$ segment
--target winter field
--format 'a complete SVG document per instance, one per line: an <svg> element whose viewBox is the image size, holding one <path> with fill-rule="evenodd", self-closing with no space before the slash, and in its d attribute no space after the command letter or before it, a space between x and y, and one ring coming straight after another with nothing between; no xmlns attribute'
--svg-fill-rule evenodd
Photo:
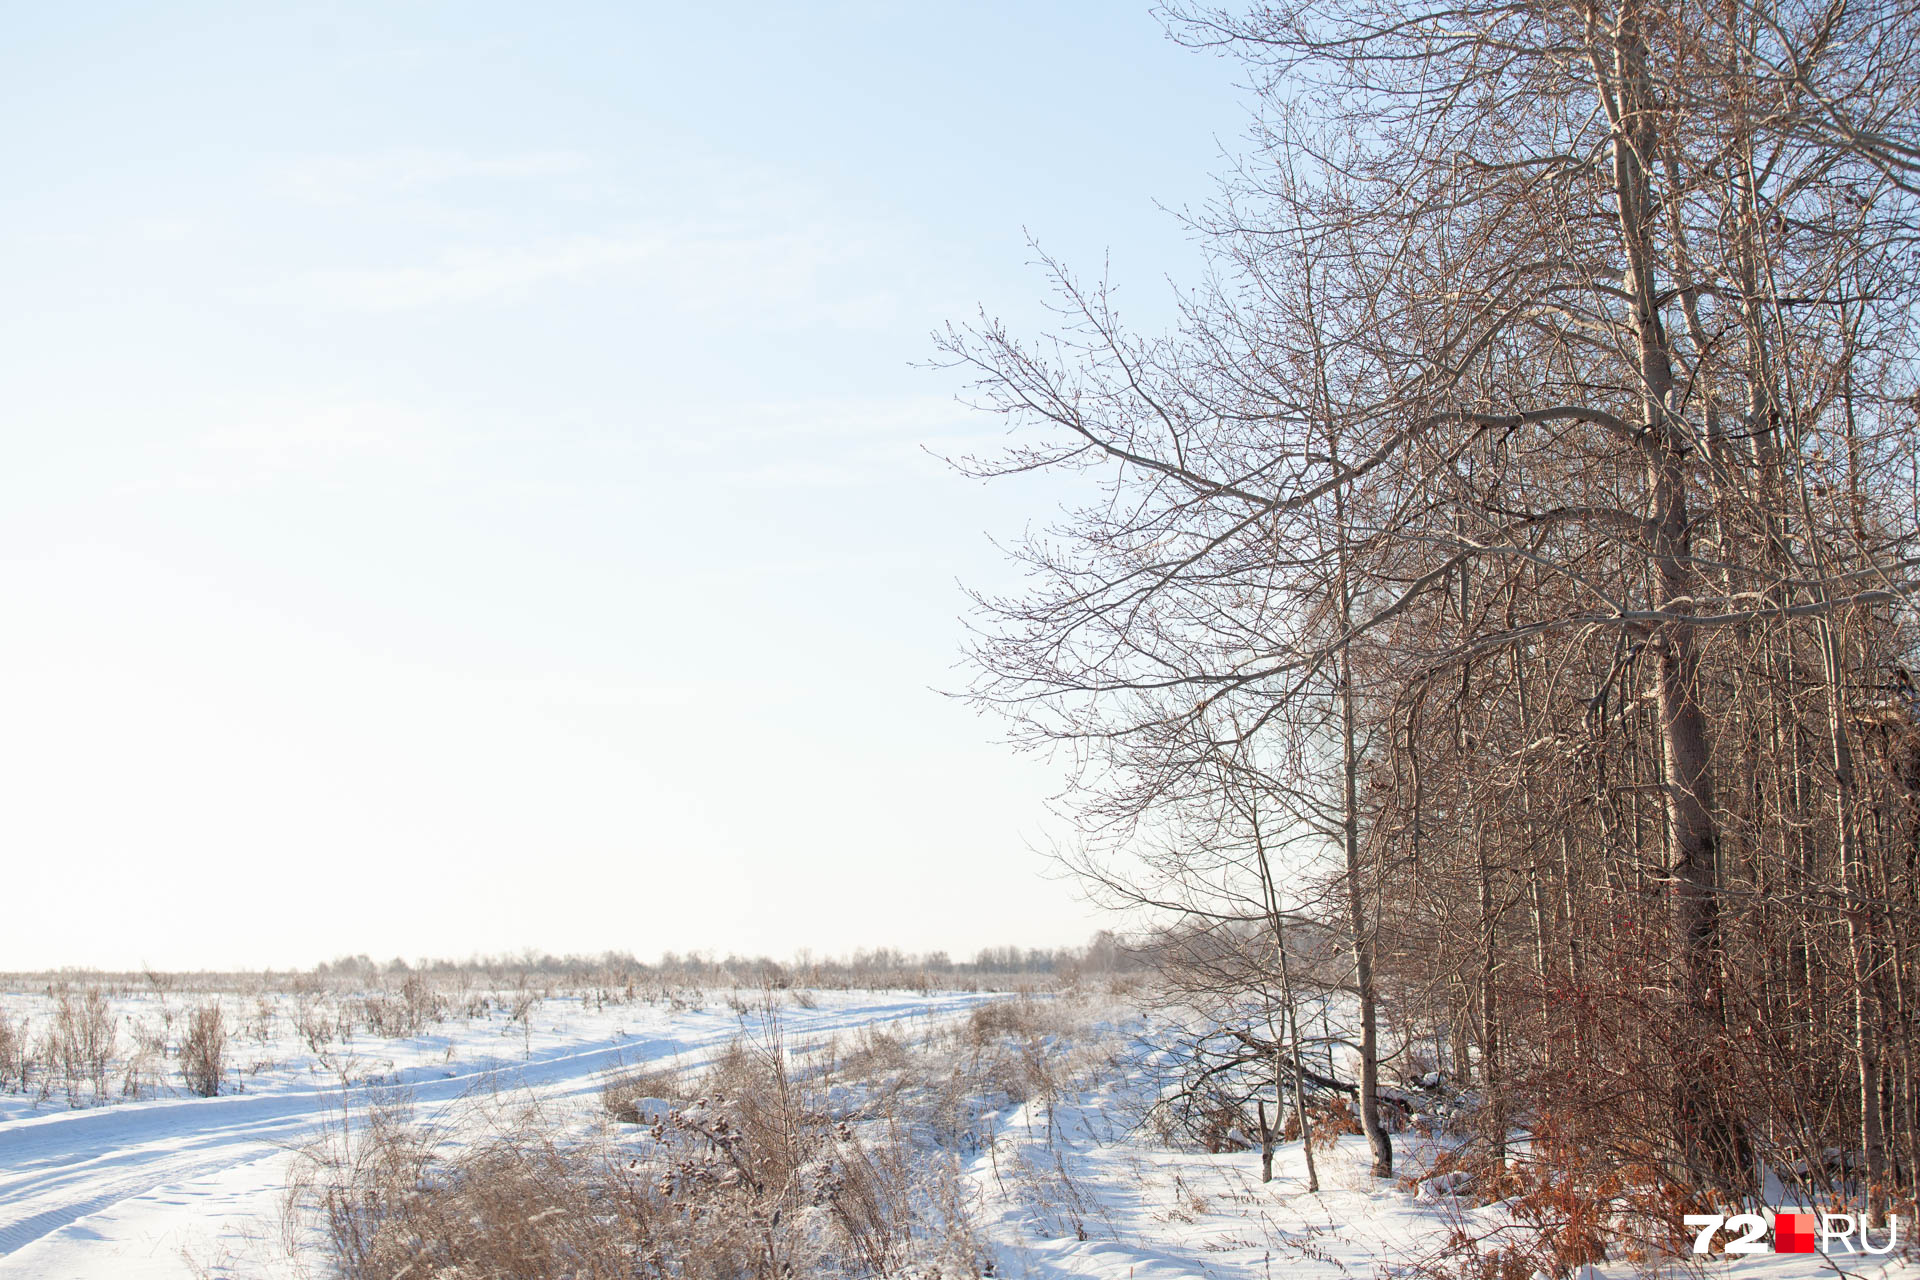
<svg viewBox="0 0 1920 1280"><path fill-rule="evenodd" d="M1389 1184L1369 1178L1364 1138L1329 1131L1318 1153L1320 1192L1307 1192L1301 1143L1282 1143L1267 1185L1254 1150L1207 1151L1154 1104L1180 1067L1128 983L1092 983L1039 992L554 987L526 980L450 992L417 980L363 992L310 985L197 991L169 984L23 989L0 995L0 1277L343 1277L736 1274L976 1276L1044 1278L1461 1276L1529 1280L1505 1252L1513 1215L1427 1173L1449 1145L1443 1106L1397 1135L1403 1177ZM1584 1280L1642 1275L1920 1275L1912 1264L1764 1255L1692 1267L1647 1256L1580 1268ZM1230 1130L1211 1146L1243 1148L1243 1134ZM204 1010L219 1005L219 1046Z"/></svg>

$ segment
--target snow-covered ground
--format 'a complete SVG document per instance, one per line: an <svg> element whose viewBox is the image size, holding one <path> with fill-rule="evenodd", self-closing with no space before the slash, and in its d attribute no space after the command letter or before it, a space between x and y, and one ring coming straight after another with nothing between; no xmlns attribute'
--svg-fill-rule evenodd
<svg viewBox="0 0 1920 1280"><path fill-rule="evenodd" d="M536 1104L563 1130L610 1125L598 1095L607 1078L643 1065L700 1069L739 1035L752 998L716 993L609 1003L589 993L529 1000L508 991L465 1004L415 1037L317 1036L311 996L226 997L233 1010L232 1091L211 1099L183 1095L176 1067L137 1077L134 1027L171 1025L195 1000L155 993L121 995L115 1005L125 1051L115 1062L113 1096L131 1070L141 1097L100 1103L83 1087L69 1108L64 1089L0 1092L0 1277L326 1276L325 1255L288 1214L286 1189L302 1148L329 1124L401 1100L416 1122L453 1127L504 1099ZM1501 1211L1368 1176L1364 1140L1345 1136L1319 1155L1321 1191L1307 1192L1299 1143L1281 1146L1272 1183L1260 1184L1258 1154L1177 1151L1142 1121L1162 1066L1141 1036L1145 1023L1119 996L1020 1001L1017 1017L969 1017L990 994L826 991L781 1005L780 1022L795 1061L840 1036L841 1075L821 1102L837 1119L895 1126L939 1109L914 1103L967 1080L959 1121L929 1138L966 1188L975 1267L1005 1280L1306 1277L1310 1280L1436 1276L1433 1263L1452 1233L1489 1234ZM1776 1280L1856 1274L1880 1280L1920 1280L1920 1267L1861 1256L1767 1255L1666 1267L1667 1274ZM846 1062L853 1031L885 1027L897 1034L889 1049L862 1077ZM34 1022L52 1015L48 996L0 996L0 1008ZM1400 1167L1417 1174L1436 1152L1412 1134L1398 1136ZM1641 1269L1616 1261L1583 1269L1577 1280L1624 1280ZM617 1126L626 1141L645 1145L644 1129ZM348 1002L331 996L330 1017Z"/></svg>
<svg viewBox="0 0 1920 1280"><path fill-rule="evenodd" d="M1421 1184L1438 1152L1434 1143L1410 1133L1396 1134L1397 1179L1381 1181L1370 1176L1371 1153L1363 1136L1343 1136L1317 1155L1320 1191L1309 1193L1301 1143L1283 1143L1276 1153L1273 1182L1262 1185L1255 1151L1216 1154L1171 1149L1136 1122L1155 1085L1154 1052L1136 1040L1119 1052L1118 1070L1085 1076L1053 1103L1033 1098L998 1117L995 1142L968 1169L980 1191L984 1232L1003 1280L1171 1280L1178 1278L1346 1280L1472 1274L1436 1263L1456 1230L1497 1247L1506 1218L1499 1206L1478 1207ZM1767 1254L1640 1267L1624 1260L1583 1267L1569 1280L1622 1280L1648 1274L1715 1280L1796 1280L1854 1275L1882 1280L1920 1279L1920 1264L1857 1254Z"/></svg>
<svg viewBox="0 0 1920 1280"><path fill-rule="evenodd" d="M541 1000L515 1021L510 1001L492 1001L479 1017L451 1017L418 1036L389 1040L358 1031L350 1042L330 1041L319 1053L307 1046L288 997L270 996L276 1015L249 1036L240 1017L231 1018L234 1093L208 1098L179 1095L177 1072L160 1076L159 1095L70 1109L63 1088L40 1101L39 1091L0 1093L0 1278L160 1280L203 1274L224 1258L261 1256L261 1238L278 1230L292 1152L330 1118L403 1089L421 1116L453 1110L478 1093L521 1092L549 1102L594 1106L606 1073L641 1062L696 1067L740 1033L740 1017L721 992L698 999L604 1004L576 995ZM822 992L811 1009L791 1005L781 1013L796 1043L862 1026L957 1015L988 997L972 993ZM115 1000L116 1020L157 1022L165 996L145 995ZM29 1029L50 1014L46 997L0 996L0 1009L28 1017ZM129 1063L117 1059L111 1076L116 1089ZM175 996L168 1005L179 1018L186 1002Z"/></svg>

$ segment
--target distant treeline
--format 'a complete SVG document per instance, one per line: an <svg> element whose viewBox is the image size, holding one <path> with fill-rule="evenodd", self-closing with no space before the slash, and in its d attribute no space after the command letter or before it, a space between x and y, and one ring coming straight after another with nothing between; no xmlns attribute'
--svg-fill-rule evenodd
<svg viewBox="0 0 1920 1280"><path fill-rule="evenodd" d="M650 963L627 951L556 955L536 950L453 959L444 958L376 960L365 954L341 956L307 970L215 971L111 971L69 968L0 974L0 983L20 989L75 983L98 983L123 990L144 987L158 990L293 987L309 983L385 985L409 973L461 984L513 982L536 977L547 986L606 987L926 987L976 985L982 979L1073 979L1086 974L1107 974L1138 969L1141 961L1112 934L1103 931L1083 946L1050 948L991 947L978 950L971 960L955 960L947 951L911 952L890 948L860 949L841 955L815 955L805 949L785 962L765 956L668 951Z"/></svg>
<svg viewBox="0 0 1920 1280"><path fill-rule="evenodd" d="M439 958L410 962L398 957L381 963L364 954L343 957L316 965L313 972L320 977L368 977L413 971L481 976L491 979L524 974L577 982L622 984L629 979L701 986L804 986L925 985L925 976L972 978L984 976L1072 977L1085 972L1107 973L1135 967L1136 960L1114 935L1103 931L1084 946L1049 948L992 947L979 949L970 960L956 960L944 949L920 953L891 948L859 949L840 955L816 955L805 949L784 962L764 955L664 952L656 961L646 962L627 951L557 955L532 950L510 955L480 955L461 960Z"/></svg>

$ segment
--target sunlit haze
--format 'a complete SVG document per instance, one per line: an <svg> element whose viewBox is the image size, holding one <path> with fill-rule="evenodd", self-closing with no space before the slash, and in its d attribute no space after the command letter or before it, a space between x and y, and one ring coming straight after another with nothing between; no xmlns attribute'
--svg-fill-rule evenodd
<svg viewBox="0 0 1920 1280"><path fill-rule="evenodd" d="M932 329L986 310L1032 328L1045 320L1027 238L1096 274L1108 255L1131 319L1157 326L1197 256L1172 209L1204 201L1244 113L1226 64L1172 44L1144 9L1104 7L442 5L19 7L0 58L9 198L0 212L6 451L0 474L5 900L0 967L305 965L340 954L460 956L481 952L932 950L1080 942L1102 922L1038 852L1061 835L1047 813L1063 764L1011 753L1000 724L941 692L962 687L963 584L1006 584L1011 572L990 539L1015 535L1055 499L1038 484L984 487L949 471L940 455L990 445L1000 426L956 403L957 377L930 369Z"/></svg>

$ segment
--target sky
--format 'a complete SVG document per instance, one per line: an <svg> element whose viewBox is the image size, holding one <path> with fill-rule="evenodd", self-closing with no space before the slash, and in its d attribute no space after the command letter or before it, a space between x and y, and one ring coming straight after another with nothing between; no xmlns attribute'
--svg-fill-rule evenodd
<svg viewBox="0 0 1920 1280"><path fill-rule="evenodd" d="M1003 725L963 703L963 590L1014 581L995 544L1045 520L1061 498L1044 480L984 485L947 469L942 455L991 447L1003 425L957 403L957 375L930 369L933 329L986 312L1035 333L1046 320L1028 238L1090 273L1110 260L1125 315L1158 326L1200 254L1172 210L1206 201L1246 116L1230 65L1171 43L1153 14L1129 5L732 4L379 4L15 6L0 59L6 199L0 201L0 594L0 968L292 966L352 953L413 958L513 951L764 954L1073 944L1105 923L1039 851L1071 835L1049 809L1063 765L1010 751Z"/></svg>

